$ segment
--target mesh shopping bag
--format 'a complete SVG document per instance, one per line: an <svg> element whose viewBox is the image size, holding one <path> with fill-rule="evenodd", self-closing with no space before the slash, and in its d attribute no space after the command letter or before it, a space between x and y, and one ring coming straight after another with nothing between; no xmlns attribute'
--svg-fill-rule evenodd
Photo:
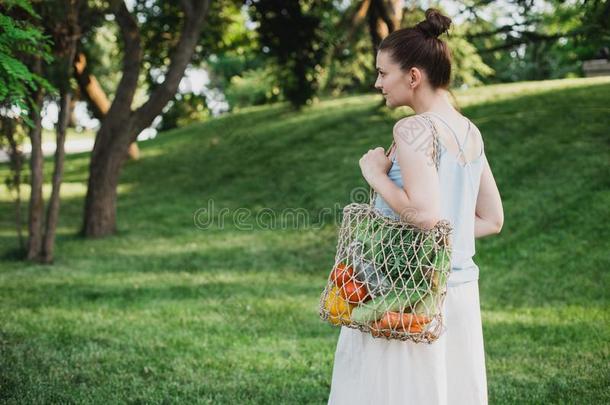
<svg viewBox="0 0 610 405"><path fill-rule="evenodd" d="M371 189L369 203L352 203L344 207L334 264L320 299L319 308L320 317L333 325L351 327L371 334L375 337L433 343L444 330L442 309L446 294L447 280L451 269L450 262L451 254L450 237L452 228L448 220L441 220L431 229L423 229L404 221L385 216L374 206L376 193ZM432 124L434 137L433 158L438 170L439 158L438 136Z"/></svg>

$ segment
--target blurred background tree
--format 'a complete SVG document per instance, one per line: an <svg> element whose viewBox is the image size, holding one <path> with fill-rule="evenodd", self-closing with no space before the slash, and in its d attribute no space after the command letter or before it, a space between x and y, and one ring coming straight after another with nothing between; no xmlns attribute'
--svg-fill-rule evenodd
<svg viewBox="0 0 610 405"><path fill-rule="evenodd" d="M486 0L448 1L440 3L392 0L297 0L289 2L277 0L222 0L206 3L204 17L193 20L193 10L201 10L197 1L128 0L124 1L89 0L39 1L12 0L2 3L2 32L6 41L0 71L6 84L1 90L43 82L35 76L20 75L18 61L28 69L25 45L20 45L23 56L10 58L10 8L30 15L28 9L45 16L40 24L57 43L54 50L57 56L65 55L62 45L70 35L77 37L73 67L62 66L63 56L41 70L43 76L58 87L69 99L47 95L46 101L60 105L60 121L74 124L73 113L76 100L86 100L89 113L100 122L90 166L88 193L83 222L83 235L100 236L113 233L115 229L116 187L123 160L139 156L136 141L151 129L166 130L202 121L222 113L251 106L284 101L297 109L315 102L320 98L374 91L376 49L380 41L393 30L414 25L423 19L425 9L430 6L438 7L453 19L453 26L444 38L449 44L453 55L452 88L472 87L493 83L583 76L582 61L603 54L609 43L610 6L608 2L597 0L558 1L510 0L495 2ZM66 4L76 10L77 18L73 24L63 18ZM17 90L0 93L13 97L12 103L18 106L22 99ZM25 121L35 109L21 109L21 120ZM3 128L11 128L13 122L8 120ZM64 75L72 71L75 81ZM38 160L36 151L31 161Z"/></svg>
<svg viewBox="0 0 610 405"><path fill-rule="evenodd" d="M281 0L260 0L246 2L253 20L258 23L257 30L261 51L272 64L272 71L285 98L297 109L311 101L318 87L318 77L317 73L321 68L320 64L325 51L323 44L323 33L321 27L321 20L324 14L333 7L333 3L322 0L305 0L288 2Z"/></svg>
<svg viewBox="0 0 610 405"><path fill-rule="evenodd" d="M52 95L56 94L56 89L47 79L43 78L43 66L53 62L51 37L44 34L43 20L28 0L6 0L0 6L0 84L0 149L6 150L9 161L10 174L5 180L6 187L14 193L15 221L18 240L18 256L25 256L31 260L41 260L45 258L52 258L52 248L54 239L55 225L51 220L43 230L42 173L42 159L40 151L41 135L41 125L40 112L44 93ZM30 161L30 176L24 180L31 183L30 202L28 216L29 235L27 247L22 234L22 217L21 196L22 172L26 161L22 150L23 144L28 135L32 146L32 157ZM49 210L54 216L56 212L51 203ZM43 247L43 237L46 243ZM55 204L58 199L56 195Z"/></svg>
<svg viewBox="0 0 610 405"><path fill-rule="evenodd" d="M482 84L528 80L540 80L582 76L582 61L591 58L604 46L608 46L609 40L610 3L597 0L578 0L569 2L556 0L546 1L514 0L501 3L484 1L473 2L462 11L471 27L463 36L476 47L484 62L494 70L495 74L482 78Z"/></svg>

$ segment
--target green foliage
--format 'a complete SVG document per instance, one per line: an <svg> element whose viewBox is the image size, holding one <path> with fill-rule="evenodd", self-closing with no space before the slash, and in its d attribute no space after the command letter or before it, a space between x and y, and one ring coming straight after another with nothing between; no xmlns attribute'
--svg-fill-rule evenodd
<svg viewBox="0 0 610 405"><path fill-rule="evenodd" d="M23 119L27 123L31 123L27 115L32 105L30 95L35 89L42 88L52 93L55 89L43 78L31 72L24 60L31 60L35 57L39 57L49 63L52 58L50 54L50 40L35 23L40 17L34 11L27 0L7 0L0 7L0 107L6 110L16 109L17 116Z"/></svg>
<svg viewBox="0 0 610 405"><path fill-rule="evenodd" d="M158 79L155 75L155 71L166 71L175 48L180 38L181 32L185 19L180 2L172 2L156 0L151 1L137 0L133 13L138 16L143 52L143 63L146 88L153 89L158 83ZM225 47L225 42L231 38L232 33L226 31L232 27L235 13L239 13L237 0L209 1L209 9L206 15L206 21L191 61L192 66L200 65L212 55Z"/></svg>
<svg viewBox="0 0 610 405"><path fill-rule="evenodd" d="M151 69L167 69L173 51L179 40L185 19L180 2L155 0L136 0L133 12L138 18L143 51L143 60L148 83L152 85L156 83L155 78L151 76ZM231 33L226 31L232 24L235 13L239 13L237 0L209 1L209 9L206 15L205 24L200 36L192 61L194 65L202 64L211 54L223 49L226 40L231 37Z"/></svg>
<svg viewBox="0 0 610 405"><path fill-rule="evenodd" d="M603 45L607 47L610 40L610 34L607 2L579 0L573 1L549 0L543 6L515 0L502 5L491 3L487 8L489 19L478 17L469 22L469 34L479 34L472 41L481 54L483 61L496 72L490 77L481 79L486 83L562 78L582 75L582 61L594 57ZM503 8L509 9L509 15L504 15ZM514 22L506 24L507 17ZM485 33L496 33L492 35L480 35ZM497 49L488 53L486 49Z"/></svg>
<svg viewBox="0 0 610 405"><path fill-rule="evenodd" d="M453 87L468 86L474 86L483 84L485 79L495 73L493 69L484 62L475 46L471 43L462 35L466 29L465 25L457 25L452 29L452 33L448 38L444 38L447 42L452 54L452 77L451 82Z"/></svg>
<svg viewBox="0 0 610 405"><path fill-rule="evenodd" d="M283 96L290 102L293 107L298 108L311 101L317 89L317 72L320 68L325 49L322 45L323 34L320 27L321 15L333 4L322 0L298 1L286 2L282 0L261 0L247 2L253 20L259 24L257 30L263 51L269 55L277 66L275 70Z"/></svg>
<svg viewBox="0 0 610 405"><path fill-rule="evenodd" d="M320 71L320 80L323 84L323 93L320 95L334 95L366 92L371 89L376 73L373 69L374 63L370 38L365 35L356 37L356 42L339 53L336 58L332 58Z"/></svg>
<svg viewBox="0 0 610 405"><path fill-rule="evenodd" d="M83 39L80 44L82 50L85 54L87 58L87 66L92 74L95 76L108 98L112 100L121 77L121 61L122 51L119 39L118 27L114 21L110 21L102 20L90 26L83 34Z"/></svg>
<svg viewBox="0 0 610 405"><path fill-rule="evenodd" d="M352 93L364 92L371 89L374 81L375 75L372 47L368 28L365 23L357 32L351 43L347 43L344 49L326 64L320 71L320 80L323 84L324 94L337 95L343 92ZM492 74L493 70L481 58L476 47L465 38L464 34L468 29L469 23L458 24L454 22L449 35L445 35L440 38L447 42L452 52L452 87L459 87L463 85L472 86L482 84L482 79ZM342 43L342 37L344 33L336 29L337 24L345 16L336 9L332 12L326 13L322 22L326 46L330 48ZM400 28L411 27L425 18L425 9L414 7L406 10Z"/></svg>
<svg viewBox="0 0 610 405"><path fill-rule="evenodd" d="M132 13L137 19L140 32L143 54L142 68L140 72L139 83L134 100L134 105L140 105L145 101L152 90L163 78L162 73L167 71L172 53L179 40L184 21L184 14L179 2L136 0ZM79 45L86 55L90 71L97 79L107 96L112 100L121 77L121 66L123 47L118 28L105 3L106 2L88 2L87 13L81 13L83 36ZM235 32L236 28L244 25L237 22L240 13L238 0L211 1L204 26L190 64L194 69L208 62L210 58L235 43L241 51L241 43ZM163 114L165 129L172 127L179 122L190 123L196 117L206 116L210 113L202 98L193 94L174 97L172 107ZM211 83L222 88L222 79ZM199 100L201 105L195 106L192 102ZM211 79L218 80L218 74ZM179 106L183 102L187 103L183 106ZM201 107L206 110L202 114Z"/></svg>
<svg viewBox="0 0 610 405"><path fill-rule="evenodd" d="M231 107L243 107L264 104L279 100L280 89L273 71L272 67L265 67L254 70L248 70L239 75L234 75L225 91L225 96Z"/></svg>
<svg viewBox="0 0 610 405"><path fill-rule="evenodd" d="M261 52L256 30L248 26L247 13L238 8L233 10L229 8L222 12L231 16L227 25L221 48L207 59L205 65L210 77L210 87L219 88L224 94L231 109L248 105L254 105L277 101L280 95L274 90L278 85L271 61Z"/></svg>
<svg viewBox="0 0 610 405"><path fill-rule="evenodd" d="M336 96L340 94L361 93L370 90L372 86L371 80L375 77L374 63L371 40L366 28L362 27L357 31L351 41L347 41L345 30L338 28L345 17L346 11L342 12L338 7L322 14L321 27L323 34L323 43L328 52L322 65L317 71L320 88L320 96ZM353 5L357 7L358 3Z"/></svg>
<svg viewBox="0 0 610 405"><path fill-rule="evenodd" d="M210 113L206 103L206 99L204 95L197 95L193 93L189 93L185 94L177 94L174 100L172 100L171 105L162 116L162 122L159 129L161 131L177 128L189 125L196 122L200 122L210 117Z"/></svg>

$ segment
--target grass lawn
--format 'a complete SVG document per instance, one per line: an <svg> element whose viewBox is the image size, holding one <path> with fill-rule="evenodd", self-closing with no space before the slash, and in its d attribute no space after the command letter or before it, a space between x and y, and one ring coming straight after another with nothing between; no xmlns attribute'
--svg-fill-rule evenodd
<svg viewBox="0 0 610 405"><path fill-rule="evenodd" d="M0 403L122 403L325 404L329 392L334 351L339 329L322 322L316 313L319 297L334 258L339 212L354 190L364 186L357 160L370 147L390 144L392 125L408 110L379 108L379 94L327 99L296 114L283 105L259 107L190 127L161 133L153 140L141 143L142 160L126 163L121 179L118 207L119 234L107 239L83 240L75 235L81 224L89 154L69 155L67 162L54 266L29 265L15 260L16 241L10 193L1 185L0 191ZM610 402L608 277L610 238L606 225L609 203L610 77L510 84L456 92L461 108L482 129L487 154L503 198L506 221L501 235L478 240L476 260L481 270L480 288L490 404L598 404ZM303 209L311 220L309 226L263 229L256 219L270 225L264 210ZM246 208L251 216L242 219L232 216L238 208ZM47 183L51 177L52 160L45 163ZM7 166L0 166L0 176L6 178ZM213 201L213 212L200 211ZM222 216L223 207L232 215Z"/></svg>

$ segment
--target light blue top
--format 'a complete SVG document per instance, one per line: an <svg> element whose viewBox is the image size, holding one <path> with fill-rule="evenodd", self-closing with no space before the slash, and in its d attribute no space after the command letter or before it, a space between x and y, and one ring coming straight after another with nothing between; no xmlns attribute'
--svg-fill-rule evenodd
<svg viewBox="0 0 610 405"><path fill-rule="evenodd" d="M468 121L468 130L463 144L461 144L455 132L437 113L427 112L426 116L433 115L452 131L459 148L458 156L452 156L450 152L445 149L440 141L440 162L438 172L439 176L441 199L441 217L448 220L452 224L453 228L451 239L452 246L451 263L452 270L448 280L448 286L453 286L477 280L479 276L479 268L473 260L475 253L475 241L474 232L475 210L481 175L486 161L483 143L480 155L472 161L463 165L459 157L464 151L464 147L467 142L470 131L471 122ZM395 152L392 161L392 165L388 173L389 178L398 186L402 188L403 182ZM375 207L380 210L383 215L397 219L398 215L394 212L380 195L376 193Z"/></svg>

